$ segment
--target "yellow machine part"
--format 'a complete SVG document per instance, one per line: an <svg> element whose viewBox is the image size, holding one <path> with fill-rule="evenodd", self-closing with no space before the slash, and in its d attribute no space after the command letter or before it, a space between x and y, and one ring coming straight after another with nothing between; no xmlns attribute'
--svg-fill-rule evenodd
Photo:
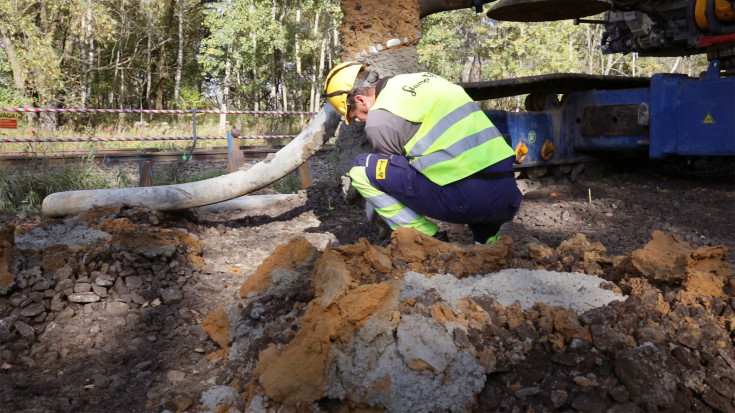
<svg viewBox="0 0 735 413"><path fill-rule="evenodd" d="M733 10L733 4L728 2L724 0L715 0L715 14L718 19L724 22L731 22L735 21L735 14Z"/></svg>
<svg viewBox="0 0 735 413"><path fill-rule="evenodd" d="M725 0L714 0L715 14L718 20L725 22L733 22L735 19L735 14L733 11L733 5ZM696 0L695 9L695 21L699 29L703 31L709 30L709 25L707 17L707 8L708 0Z"/></svg>

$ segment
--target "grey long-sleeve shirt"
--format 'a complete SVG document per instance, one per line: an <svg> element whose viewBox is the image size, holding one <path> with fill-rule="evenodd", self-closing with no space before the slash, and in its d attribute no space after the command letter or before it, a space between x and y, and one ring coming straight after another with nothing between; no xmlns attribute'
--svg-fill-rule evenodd
<svg viewBox="0 0 735 413"><path fill-rule="evenodd" d="M398 155L405 156L404 146L418 130L421 124L411 122L383 109L378 109L369 111L365 128L365 132L369 141L373 147L376 153L383 155Z"/></svg>

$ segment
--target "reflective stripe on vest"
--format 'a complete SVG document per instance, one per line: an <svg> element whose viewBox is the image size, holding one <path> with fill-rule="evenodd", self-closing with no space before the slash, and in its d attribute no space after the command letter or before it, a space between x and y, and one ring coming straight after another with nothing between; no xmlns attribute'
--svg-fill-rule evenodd
<svg viewBox="0 0 735 413"><path fill-rule="evenodd" d="M421 124L417 132L404 146L404 151L411 161L411 165L435 183L443 185L462 179L499 161L514 155L513 150L507 144L489 119L461 87L437 76L427 73L417 73L396 76L388 80L385 86L378 96L371 110L383 109L409 121Z"/></svg>

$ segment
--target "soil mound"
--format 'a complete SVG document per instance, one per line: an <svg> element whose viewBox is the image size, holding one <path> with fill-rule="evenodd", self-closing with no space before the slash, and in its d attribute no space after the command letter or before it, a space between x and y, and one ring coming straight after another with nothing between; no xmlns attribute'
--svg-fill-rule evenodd
<svg viewBox="0 0 735 413"><path fill-rule="evenodd" d="M735 354L732 343L734 309L729 299L735 284L722 247L691 248L680 240L657 231L648 246L625 257L607 258L601 245L589 243L581 234L553 249L539 244L528 245L528 256L514 256L508 236L491 246L464 246L440 242L411 230L397 230L386 248L363 243L318 251L301 238L280 247L256 272L257 282L246 282L239 291L244 300L224 305L211 314L206 329L225 349L230 362L255 366L241 390L244 411L277 411L285 406L306 411L369 409L380 411L466 411L471 409L547 411L567 407L579 411L734 410ZM541 270L552 254L568 266L595 268L599 275ZM658 271L660 260L676 266L680 271ZM524 260L528 269L506 269L511 261Z"/></svg>

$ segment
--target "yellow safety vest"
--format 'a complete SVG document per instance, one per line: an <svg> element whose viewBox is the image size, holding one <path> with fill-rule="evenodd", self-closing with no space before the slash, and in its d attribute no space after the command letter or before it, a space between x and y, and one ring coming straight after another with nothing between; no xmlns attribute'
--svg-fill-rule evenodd
<svg viewBox="0 0 735 413"><path fill-rule="evenodd" d="M403 148L412 166L438 185L443 185L460 180L504 159L514 156L514 152L481 109L466 93L463 88L431 73L400 74L388 80L377 97L371 110L383 109L409 121L421 124L419 129Z"/></svg>

